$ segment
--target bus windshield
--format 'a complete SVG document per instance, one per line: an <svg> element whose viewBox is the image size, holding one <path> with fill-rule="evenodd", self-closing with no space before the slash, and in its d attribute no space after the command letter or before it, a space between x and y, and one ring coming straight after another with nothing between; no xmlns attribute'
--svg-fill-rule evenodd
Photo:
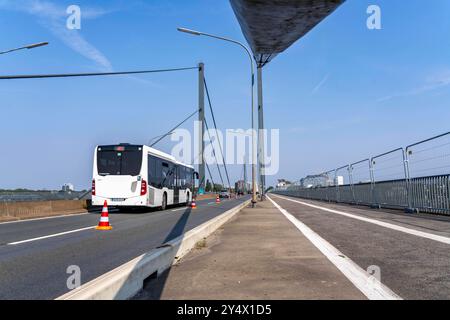
<svg viewBox="0 0 450 320"><path fill-rule="evenodd" d="M99 150L97 154L97 166L98 174L103 176L112 175L127 175L136 176L140 174L142 163L142 150L131 150L121 151L103 150Z"/></svg>

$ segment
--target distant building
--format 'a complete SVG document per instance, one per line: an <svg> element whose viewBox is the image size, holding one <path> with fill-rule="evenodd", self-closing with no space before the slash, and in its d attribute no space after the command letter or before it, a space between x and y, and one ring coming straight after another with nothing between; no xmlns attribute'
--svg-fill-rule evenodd
<svg viewBox="0 0 450 320"><path fill-rule="evenodd" d="M252 187L251 188L251 183L247 182L247 184L244 180L240 180L235 183L235 191L242 194L250 192Z"/></svg>
<svg viewBox="0 0 450 320"><path fill-rule="evenodd" d="M65 192L73 192L74 190L74 185L70 183L65 183L62 187L62 191Z"/></svg>
<svg viewBox="0 0 450 320"><path fill-rule="evenodd" d="M340 186L344 185L344 177L342 176L338 176L335 178L335 182L334 185Z"/></svg>
<svg viewBox="0 0 450 320"><path fill-rule="evenodd" d="M332 184L332 180L330 183L328 175L324 174L319 174L321 175L310 175L306 177L301 179L300 182L301 187L306 188L310 188L323 187L328 186Z"/></svg>

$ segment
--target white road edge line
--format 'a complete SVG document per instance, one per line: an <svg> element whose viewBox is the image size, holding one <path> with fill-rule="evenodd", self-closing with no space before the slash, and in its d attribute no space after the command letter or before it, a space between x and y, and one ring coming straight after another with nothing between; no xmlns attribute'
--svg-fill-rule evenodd
<svg viewBox="0 0 450 320"><path fill-rule="evenodd" d="M337 214L358 220L370 223L387 228L405 233L416 236L439 242L446 244L450 244L450 238L429 233L417 230L404 227L397 225L376 220L376 219L367 218L352 214L319 206L279 196L274 196L282 199L297 203L314 208L324 211Z"/></svg>
<svg viewBox="0 0 450 320"><path fill-rule="evenodd" d="M267 197L280 212L292 223L299 229L301 233L335 265L355 286L358 289L370 300L401 300L403 299L386 286L372 277L364 270L355 263L349 258L345 256L336 248L287 211L281 207L273 200L268 195Z"/></svg>
<svg viewBox="0 0 450 320"><path fill-rule="evenodd" d="M41 240L54 237L60 236L68 234L74 233L91 229L95 228L97 226L93 226L89 227L73 230L56 234L49 235L25 240L9 243L6 245L17 245L30 242Z"/></svg>

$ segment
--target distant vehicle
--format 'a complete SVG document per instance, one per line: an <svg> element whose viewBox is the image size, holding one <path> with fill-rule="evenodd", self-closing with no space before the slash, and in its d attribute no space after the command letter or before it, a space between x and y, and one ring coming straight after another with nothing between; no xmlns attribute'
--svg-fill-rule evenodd
<svg viewBox="0 0 450 320"><path fill-rule="evenodd" d="M227 190L223 190L219 192L219 197L222 198L230 198L230 192Z"/></svg>
<svg viewBox="0 0 450 320"><path fill-rule="evenodd" d="M96 146L94 157L92 189L92 206L101 206L106 199L109 205L115 207L158 207L164 210L169 205L189 203L192 199L194 188L194 177L196 173L193 167L177 161L170 155L144 145L119 144L119 145Z"/></svg>

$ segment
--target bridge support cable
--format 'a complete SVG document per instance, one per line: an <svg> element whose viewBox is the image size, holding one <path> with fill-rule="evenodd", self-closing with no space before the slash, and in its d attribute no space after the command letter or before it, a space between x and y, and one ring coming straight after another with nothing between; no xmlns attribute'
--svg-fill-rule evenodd
<svg viewBox="0 0 450 320"><path fill-rule="evenodd" d="M215 189L215 183L212 175L211 172L209 165L206 163L205 162L206 166L206 167L210 177L212 183L213 189L212 191L216 190ZM206 181L205 184L206 186Z"/></svg>
<svg viewBox="0 0 450 320"><path fill-rule="evenodd" d="M204 83L209 106L211 113L212 118L216 133L217 137L219 136L218 133L217 124L215 118L214 112L210 96L206 80L206 78L204 78ZM225 160L223 153L223 150L220 139L218 139L219 146L226 176L228 183L230 189L231 187L231 185L227 168Z"/></svg>
<svg viewBox="0 0 450 320"><path fill-rule="evenodd" d="M7 80L30 79L55 78L83 77L104 76L130 75L143 74L158 73L169 72L184 71L198 69L199 67L198 66L194 67L176 68L168 69L143 70L133 71L109 72L89 73L78 73L56 74L45 74L23 75L12 75L0 76L0 80Z"/></svg>
<svg viewBox="0 0 450 320"><path fill-rule="evenodd" d="M211 144L213 150L213 154L216 160L216 163L218 171L222 184L223 187L224 185L224 181L220 170L219 163L216 152L215 151L214 144L212 142L211 135L210 137L209 128L206 120L205 118L205 123L208 135L209 140ZM206 164L206 161L205 162Z"/></svg>
<svg viewBox="0 0 450 320"><path fill-rule="evenodd" d="M154 146L161 141L166 137L172 133L173 131L177 129L191 118L198 113L198 110L197 110L191 114L181 122L179 123L165 134L163 135L156 141L152 144L149 146L152 147Z"/></svg>

